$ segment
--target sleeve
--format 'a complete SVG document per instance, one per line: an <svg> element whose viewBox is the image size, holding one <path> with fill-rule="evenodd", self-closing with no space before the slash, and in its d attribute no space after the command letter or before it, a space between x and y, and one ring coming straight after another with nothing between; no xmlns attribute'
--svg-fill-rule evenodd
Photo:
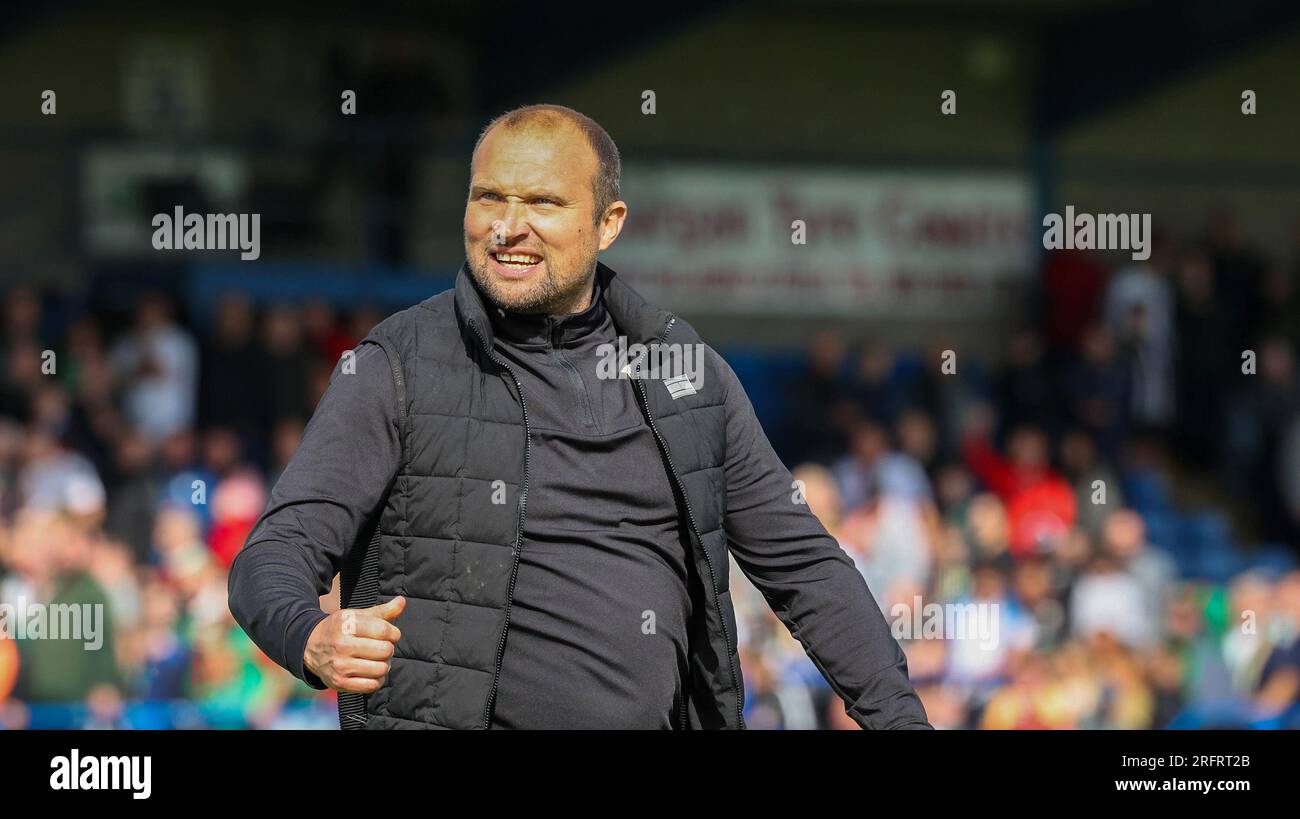
<svg viewBox="0 0 1300 819"><path fill-rule="evenodd" d="M865 582L852 561L805 504L797 503L792 476L773 450L738 379L723 359L710 349L725 389L727 514L724 523L730 550L738 565L847 706L848 713L860 726L870 729L930 728L925 711L907 676L906 660Z"/></svg>
<svg viewBox="0 0 1300 819"><path fill-rule="evenodd" d="M268 657L313 687L325 688L302 664L307 638L326 614L319 607L319 597L325 594L360 532L384 499L401 463L398 393L385 348L368 340L357 346L353 369L344 370L344 358L335 368L328 387L304 431L302 441L271 492L269 502L232 565L227 583L231 615Z"/></svg>

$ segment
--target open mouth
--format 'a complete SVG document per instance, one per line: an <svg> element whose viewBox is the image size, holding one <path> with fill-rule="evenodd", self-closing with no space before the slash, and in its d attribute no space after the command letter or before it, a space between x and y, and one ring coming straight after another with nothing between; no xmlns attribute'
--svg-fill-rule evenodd
<svg viewBox="0 0 1300 819"><path fill-rule="evenodd" d="M542 262L542 257L528 252L512 251L494 251L489 254L500 272L508 276L518 276L530 272Z"/></svg>

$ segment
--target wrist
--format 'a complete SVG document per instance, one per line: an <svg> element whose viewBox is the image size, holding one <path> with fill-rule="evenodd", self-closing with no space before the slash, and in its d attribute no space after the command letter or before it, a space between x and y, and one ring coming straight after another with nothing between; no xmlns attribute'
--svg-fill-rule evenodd
<svg viewBox="0 0 1300 819"><path fill-rule="evenodd" d="M316 632L321 629L321 625L330 615L318 609L307 613L290 630L289 643L297 648L290 656L296 658L296 667L288 670L313 688L323 690L327 687L312 669L308 659Z"/></svg>

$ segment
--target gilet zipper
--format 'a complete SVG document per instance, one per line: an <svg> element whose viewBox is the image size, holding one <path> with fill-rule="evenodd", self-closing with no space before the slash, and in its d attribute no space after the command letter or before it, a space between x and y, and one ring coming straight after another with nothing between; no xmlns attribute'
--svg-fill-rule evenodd
<svg viewBox="0 0 1300 819"><path fill-rule="evenodd" d="M737 694L737 726L744 728L743 711L743 703L739 694L740 690L733 655L732 644L718 593L715 570L710 556L702 541L702 537L695 520L685 488L674 466L665 440L658 429L651 411L643 379L639 378L640 364L633 379L640 396L649 426L663 453L671 475L681 494L691 528L704 555L711 581L710 592L716 607L726 646L733 687ZM677 320L674 316L669 321L658 341L661 346ZM685 700L683 696L683 713Z"/></svg>
<svg viewBox="0 0 1300 819"><path fill-rule="evenodd" d="M528 422L527 409L520 382L508 364L491 350L475 322L471 321L470 325L488 357L506 371L514 382L519 396L525 431L525 451L523 476L520 495L520 502L512 565L503 625L495 657L493 678L485 706L483 728L490 729L493 705L498 688L506 640L509 627L512 601L516 583L522 545L522 536L528 487L529 461L531 435Z"/></svg>

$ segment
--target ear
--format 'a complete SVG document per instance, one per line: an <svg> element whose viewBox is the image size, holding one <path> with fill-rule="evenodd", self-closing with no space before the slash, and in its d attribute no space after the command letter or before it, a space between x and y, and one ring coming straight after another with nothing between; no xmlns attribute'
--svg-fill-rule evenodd
<svg viewBox="0 0 1300 819"><path fill-rule="evenodd" d="M603 251L612 245L621 232L627 212L626 202L619 200L611 204L606 211L605 215L597 227L599 235L598 251Z"/></svg>

